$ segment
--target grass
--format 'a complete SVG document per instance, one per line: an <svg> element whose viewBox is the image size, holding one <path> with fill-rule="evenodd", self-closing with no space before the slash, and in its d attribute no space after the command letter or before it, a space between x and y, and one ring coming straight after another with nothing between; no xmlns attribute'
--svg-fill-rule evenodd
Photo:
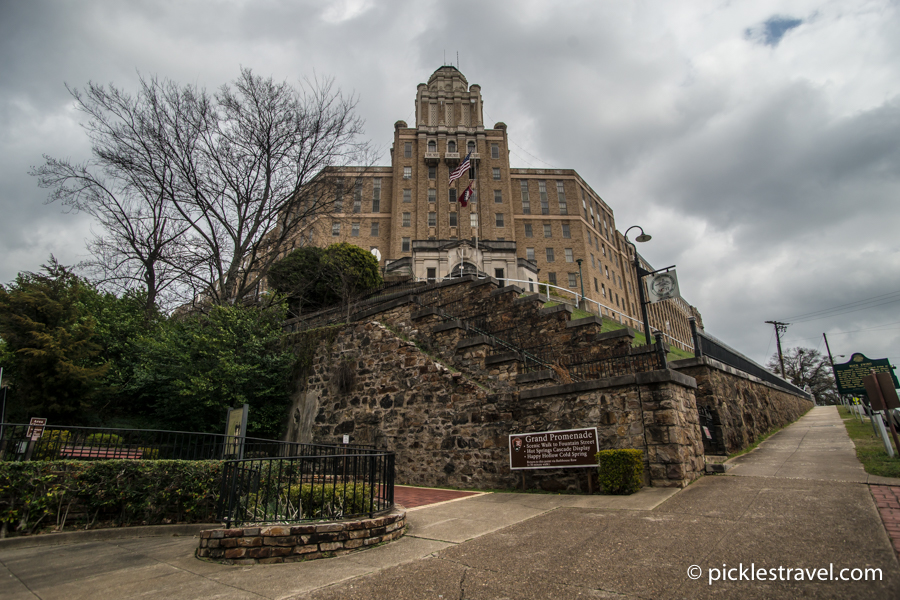
<svg viewBox="0 0 900 600"><path fill-rule="evenodd" d="M839 413L844 422L848 435L855 444L857 457L862 464L866 472L873 475L888 477L900 477L900 458L889 458L881 439L873 430L870 419L866 416L861 423L845 406L838 407ZM891 439L889 430L889 439Z"/></svg>

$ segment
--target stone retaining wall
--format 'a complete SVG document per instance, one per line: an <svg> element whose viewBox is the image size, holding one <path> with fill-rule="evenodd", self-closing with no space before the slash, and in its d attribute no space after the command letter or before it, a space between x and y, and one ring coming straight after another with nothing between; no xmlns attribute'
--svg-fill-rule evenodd
<svg viewBox="0 0 900 600"><path fill-rule="evenodd" d="M198 557L210 559L227 564L262 564L292 562L317 559L328 556L337 556L399 538L405 532L406 511L396 510L389 515L375 518L339 522L205 530L201 532L200 545L196 553Z"/></svg>
<svg viewBox="0 0 900 600"><path fill-rule="evenodd" d="M790 393L750 375L706 356L698 358L686 359L670 363L670 367L694 378L697 382L696 399L698 408L711 410L716 421L715 427L717 437L724 445L725 453L730 454L744 449L761 436L775 429L792 423L814 406L813 402Z"/></svg>

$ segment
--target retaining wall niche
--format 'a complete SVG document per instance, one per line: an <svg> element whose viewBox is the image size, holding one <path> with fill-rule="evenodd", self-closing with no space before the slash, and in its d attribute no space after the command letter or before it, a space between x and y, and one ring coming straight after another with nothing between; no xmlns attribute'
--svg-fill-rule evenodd
<svg viewBox="0 0 900 600"><path fill-rule="evenodd" d="M694 378L697 383L696 398L698 407L710 409L717 418L716 431L728 454L744 449L762 435L793 422L814 406L812 401L785 391L750 375L708 357L704 356L670 363L670 367Z"/></svg>

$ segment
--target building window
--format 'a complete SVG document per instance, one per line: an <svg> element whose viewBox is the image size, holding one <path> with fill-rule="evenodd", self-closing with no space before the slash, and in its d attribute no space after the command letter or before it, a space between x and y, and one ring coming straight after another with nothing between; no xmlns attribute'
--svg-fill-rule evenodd
<svg viewBox="0 0 900 600"><path fill-rule="evenodd" d="M374 220L371 224L371 228L370 235L374 237L379 235L379 222Z"/></svg>
<svg viewBox="0 0 900 600"><path fill-rule="evenodd" d="M477 213L470 213L470 225L473 229L477 229L478 225L478 217Z"/></svg>
<svg viewBox="0 0 900 600"><path fill-rule="evenodd" d="M458 220L458 213L456 212L450 212L449 215L449 223L450 227L457 227Z"/></svg>
<svg viewBox="0 0 900 600"><path fill-rule="evenodd" d="M494 268L495 273L494 277L498 280L500 288L505 285L505 270L502 268Z"/></svg>
<svg viewBox="0 0 900 600"><path fill-rule="evenodd" d="M436 227L436 212L428 212L428 226L431 227Z"/></svg>
<svg viewBox="0 0 900 600"><path fill-rule="evenodd" d="M332 237L336 237L340 235L341 224L340 223L335 221L332 225Z"/></svg>
<svg viewBox="0 0 900 600"><path fill-rule="evenodd" d="M594 278L594 282L595 292L598 292L599 290L598 286L598 282L597 278Z"/></svg>
<svg viewBox="0 0 900 600"><path fill-rule="evenodd" d="M523 214L530 214L530 203L528 187L528 180L521 180L520 184L522 200L522 206Z"/></svg>
<svg viewBox="0 0 900 600"><path fill-rule="evenodd" d="M360 225L359 223L352 223L351 226L351 237L359 237Z"/></svg>
<svg viewBox="0 0 900 600"><path fill-rule="evenodd" d="M505 226L504 223L504 214L502 213L496 213L496 227L500 228Z"/></svg>
<svg viewBox="0 0 900 600"><path fill-rule="evenodd" d="M373 179L373 189L372 212L375 213L380 212L381 186L382 182L380 178Z"/></svg>
<svg viewBox="0 0 900 600"><path fill-rule="evenodd" d="M581 195L582 203L584 214L585 219L587 219L588 215L586 200L585 195L585 191L582 187L581 190Z"/></svg>
<svg viewBox="0 0 900 600"><path fill-rule="evenodd" d="M544 224L543 225L543 234L545 238L551 238L552 236L552 228L551 224L547 223L546 223Z"/></svg>
<svg viewBox="0 0 900 600"><path fill-rule="evenodd" d="M533 233L532 226L529 222L524 225L525 237L529 238L533 237Z"/></svg>
<svg viewBox="0 0 900 600"><path fill-rule="evenodd" d="M335 209L336 212L343 212L343 178L337 180L336 184Z"/></svg>
<svg viewBox="0 0 900 600"><path fill-rule="evenodd" d="M559 215L567 215L567 205L563 181L557 181L557 189L559 208Z"/></svg>
<svg viewBox="0 0 900 600"><path fill-rule="evenodd" d="M554 249L550 247L546 248L546 258L547 262L554 262L555 258L554 257Z"/></svg>
<svg viewBox="0 0 900 600"><path fill-rule="evenodd" d="M447 151L450 153L456 153L457 151L457 146L455 141L451 140L447 142Z"/></svg>
<svg viewBox="0 0 900 600"><path fill-rule="evenodd" d="M476 146L474 141L469 141L467 144L467 152L470 153L475 153L476 151Z"/></svg>
<svg viewBox="0 0 900 600"><path fill-rule="evenodd" d="M591 255L590 253L591 261L591 267L594 268L595 268L595 258L593 252Z"/></svg>
<svg viewBox="0 0 900 600"><path fill-rule="evenodd" d="M568 273L568 287L573 289L577 287L577 273Z"/></svg>
<svg viewBox="0 0 900 600"><path fill-rule="evenodd" d="M502 191L500 190L494 190L494 202L497 203L501 203L503 202L502 195Z"/></svg>
<svg viewBox="0 0 900 600"><path fill-rule="evenodd" d="M428 169L428 176L429 180L435 180L436 178L436 171L437 167L435 166L429 166Z"/></svg>
<svg viewBox="0 0 900 600"><path fill-rule="evenodd" d="M494 159L499 159L500 157L499 145L497 144L491 144L491 158Z"/></svg>
<svg viewBox="0 0 900 600"><path fill-rule="evenodd" d="M546 190L546 181L539 181L539 189L541 208L541 214L545 215L549 215L549 207L548 198Z"/></svg>
<svg viewBox="0 0 900 600"><path fill-rule="evenodd" d="M535 251L533 247L528 247L530 248L526 248L526 259L532 261L536 260L535 259Z"/></svg>
<svg viewBox="0 0 900 600"><path fill-rule="evenodd" d="M606 297L606 293L605 284L601 284L601 292L603 297Z"/></svg>
<svg viewBox="0 0 900 600"><path fill-rule="evenodd" d="M403 169L403 179L411 179L411 166L405 166Z"/></svg>
<svg viewBox="0 0 900 600"><path fill-rule="evenodd" d="M571 238L571 235L570 228L569 224L562 224L562 228L563 238Z"/></svg>
<svg viewBox="0 0 900 600"><path fill-rule="evenodd" d="M450 203L453 203L457 201L456 189L451 187L448 191L448 199Z"/></svg>
<svg viewBox="0 0 900 600"><path fill-rule="evenodd" d="M499 168L493 168L492 171L494 180L499 180L501 179L500 170Z"/></svg>
<svg viewBox="0 0 900 600"><path fill-rule="evenodd" d="M556 273L554 272L549 272L548 275L548 280L550 285L557 285L557 280Z"/></svg>
<svg viewBox="0 0 900 600"><path fill-rule="evenodd" d="M427 280L432 283L436 281L436 268L430 267L428 268L427 269Z"/></svg>
<svg viewBox="0 0 900 600"><path fill-rule="evenodd" d="M574 262L573 253L572 249L570 248L565 248L564 252L565 252L566 263L567 262Z"/></svg>
<svg viewBox="0 0 900 600"><path fill-rule="evenodd" d="M610 280L610 275L608 267L605 268L605 272L608 280L609 278Z"/></svg>
<svg viewBox="0 0 900 600"><path fill-rule="evenodd" d="M429 188L427 193L428 197L428 202L431 203L435 203L436 201L436 189L432 188Z"/></svg>
<svg viewBox="0 0 900 600"><path fill-rule="evenodd" d="M402 240L401 247L401 251L404 252L409 252L410 250L410 238L408 237L403 237Z"/></svg>
<svg viewBox="0 0 900 600"><path fill-rule="evenodd" d="M593 206L589 206L590 214L590 215L592 226L596 228L596 224L594 216Z"/></svg>
<svg viewBox="0 0 900 600"><path fill-rule="evenodd" d="M410 142L405 142L404 145L404 157L407 158L411 158L412 156L412 143Z"/></svg>
<svg viewBox="0 0 900 600"><path fill-rule="evenodd" d="M403 202L406 203L410 203L412 202L411 197L411 190L409 189L404 189L403 192Z"/></svg>
<svg viewBox="0 0 900 600"><path fill-rule="evenodd" d="M434 140L430 140L427 142L428 152L434 153L432 152L437 152L436 147L436 141Z"/></svg>
<svg viewBox="0 0 900 600"><path fill-rule="evenodd" d="M403 212L402 215L402 226L405 227L410 227L411 225L411 213L409 212Z"/></svg>

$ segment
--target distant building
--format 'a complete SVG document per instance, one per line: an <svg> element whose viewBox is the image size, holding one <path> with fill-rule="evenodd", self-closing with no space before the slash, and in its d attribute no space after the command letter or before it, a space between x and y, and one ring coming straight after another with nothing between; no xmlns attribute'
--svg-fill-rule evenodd
<svg viewBox="0 0 900 600"><path fill-rule="evenodd" d="M541 282L581 293L577 260L582 258L584 296L597 304L588 307L610 318L643 331L631 248L616 227L612 208L572 169L510 169L506 123L499 122L490 129L484 128L481 86L469 85L464 75L453 66L442 66L417 88L414 127L403 121L396 121L390 167L343 168L340 173L351 189L339 186L337 214L318 219L306 238L316 246L346 241L377 253L386 273L407 273L421 279L440 279L461 274L478 273L533 290ZM651 326L665 333L667 342L687 350L692 346L688 317L695 316L702 327L698 310L679 298L651 305ZM463 208L458 200L473 171L450 183L449 176L469 154L474 168L474 200Z"/></svg>

